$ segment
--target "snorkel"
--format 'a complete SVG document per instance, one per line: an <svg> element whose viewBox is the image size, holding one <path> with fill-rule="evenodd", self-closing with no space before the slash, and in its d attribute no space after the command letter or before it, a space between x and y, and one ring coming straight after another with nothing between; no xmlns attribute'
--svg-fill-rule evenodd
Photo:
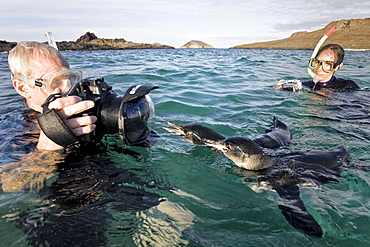
<svg viewBox="0 0 370 247"><path fill-rule="evenodd" d="M51 32L45 32L45 35L47 39L47 41L49 45L50 46L56 49L57 51L58 49L58 48L53 35Z"/></svg>
<svg viewBox="0 0 370 247"><path fill-rule="evenodd" d="M330 35L335 31L335 27L333 27L329 29L325 34L319 41L316 46L311 56L311 59L316 57L317 54L321 46ZM317 75L313 72L311 67L309 66L308 65L307 70L308 74L314 79L316 76Z"/></svg>

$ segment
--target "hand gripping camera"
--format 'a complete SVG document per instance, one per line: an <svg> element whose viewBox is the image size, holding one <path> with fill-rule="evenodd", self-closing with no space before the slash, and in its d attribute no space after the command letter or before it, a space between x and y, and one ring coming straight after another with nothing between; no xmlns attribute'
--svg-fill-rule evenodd
<svg viewBox="0 0 370 247"><path fill-rule="evenodd" d="M123 143L127 145L148 147L153 145L159 137L155 132L149 129L148 124L149 120L154 113L154 106L152 101L148 94L152 90L158 88L157 86L145 86L137 85L129 88L123 97L114 92L110 86L105 82L103 78L88 78L80 81L72 87L64 94L53 94L49 96L43 105L43 112L37 118L41 128L47 137L59 145L66 147L76 144L84 145L88 143L100 141L103 136L107 134L118 134ZM48 105L57 98L71 95L79 96L84 100L91 100L95 102L95 107L73 117L80 116L84 114L93 115L97 116L96 129L91 133L77 137L65 124L54 109L49 110Z"/></svg>

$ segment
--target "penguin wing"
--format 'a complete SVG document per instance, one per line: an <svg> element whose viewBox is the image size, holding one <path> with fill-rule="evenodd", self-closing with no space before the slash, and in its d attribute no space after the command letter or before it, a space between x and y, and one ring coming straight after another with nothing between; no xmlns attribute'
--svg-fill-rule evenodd
<svg viewBox="0 0 370 247"><path fill-rule="evenodd" d="M298 185L293 181L287 180L283 184L273 183L270 185L274 188L279 195L283 203L279 205L279 208L289 224L311 236L322 237L323 233L322 229L315 219L313 217L307 210L303 202L300 197L300 193Z"/></svg>

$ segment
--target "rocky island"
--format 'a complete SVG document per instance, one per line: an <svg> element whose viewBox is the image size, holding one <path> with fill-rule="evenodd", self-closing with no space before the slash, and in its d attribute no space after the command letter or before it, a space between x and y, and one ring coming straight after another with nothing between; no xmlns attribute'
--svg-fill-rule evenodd
<svg viewBox="0 0 370 247"><path fill-rule="evenodd" d="M63 51L66 50L70 50L74 51L79 50L110 50L133 49L174 49L174 47L166 45L154 43L153 44L143 43L135 43L130 41L126 41L126 40L122 38L112 39L98 38L94 33L88 32L83 35L75 41L66 41L56 42L59 50ZM0 41L0 52L4 52L8 51L18 43L14 42Z"/></svg>
<svg viewBox="0 0 370 247"><path fill-rule="evenodd" d="M298 32L293 34L288 38L280 40L240 45L232 47L230 48L259 49L313 49L321 38L331 27L335 27L336 31L326 40L325 44L334 43L341 45L344 49L369 50L370 48L370 18L366 18L364 19L354 19L335 21L330 23L322 29L311 32Z"/></svg>
<svg viewBox="0 0 370 247"><path fill-rule="evenodd" d="M196 40L192 40L190 41L184 45L183 45L179 48L214 48L214 47L204 42Z"/></svg>

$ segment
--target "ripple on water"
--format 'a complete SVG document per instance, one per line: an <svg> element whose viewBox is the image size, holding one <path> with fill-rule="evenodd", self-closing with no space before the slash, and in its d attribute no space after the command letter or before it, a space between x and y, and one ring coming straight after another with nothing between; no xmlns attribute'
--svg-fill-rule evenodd
<svg viewBox="0 0 370 247"><path fill-rule="evenodd" d="M122 210L127 205L123 202L98 201L102 206L94 205L86 211L86 217L77 214L68 221L68 211L60 222L60 229L79 226L78 221L72 221L79 217L104 240L100 245L119 246L124 242L132 246L148 243L197 246L261 246L369 246L368 221L370 213L368 164L370 160L369 103L369 91L325 96L304 92L289 92L274 90L272 85L281 79L308 79L306 67L311 51L289 50L201 49L172 49L168 50L142 50L63 52L73 69L82 69L85 77L102 75L121 96L132 85L155 85L160 87L150 93L156 108L156 117L154 130L162 136L155 146L149 149L127 148L138 153L134 158L127 150L110 152L115 168L131 170L143 181L149 183L147 187L133 181L126 185L165 197L166 203L135 212ZM236 166L223 155L202 147L195 146L182 138L160 129L166 125L162 121L172 121L180 124L201 123L226 136L243 136L252 137L265 132L275 115L289 126L296 142L295 149L328 149L342 143L346 143L352 158L351 167L343 173L338 184L324 185L318 189L308 188L301 190L302 199L324 230L324 239L314 239L293 228L285 220L277 206L280 202L276 193L271 191L254 192L248 185L248 181L257 179L231 171ZM15 226L20 214L30 208L30 220L35 220L41 206L39 193L5 193L0 193L1 215L7 215L0 220L0 228L8 245L27 244L25 233ZM337 73L338 77L354 79L363 89L368 86L369 52L346 51L345 64ZM0 85L1 118L23 105L21 97L16 94L10 82L7 55L0 53L0 78L4 83ZM3 164L23 157L22 146L6 145L20 129L10 123L1 130ZM104 182L99 182L90 187L85 182L86 190L80 195L93 191ZM97 194L113 198L106 189ZM54 213L54 209L46 208L47 218ZM179 191L175 193L165 189L170 185ZM53 235L57 232L56 225L48 228ZM39 216L40 223L52 224ZM103 174L97 173L93 179L100 179ZM76 222L75 226L68 225L67 222ZM117 198L123 195L118 189ZM47 193L50 184L45 184ZM101 223L95 225L94 219ZM60 215L54 214L54 220ZM57 208L61 205L55 202Z"/></svg>

